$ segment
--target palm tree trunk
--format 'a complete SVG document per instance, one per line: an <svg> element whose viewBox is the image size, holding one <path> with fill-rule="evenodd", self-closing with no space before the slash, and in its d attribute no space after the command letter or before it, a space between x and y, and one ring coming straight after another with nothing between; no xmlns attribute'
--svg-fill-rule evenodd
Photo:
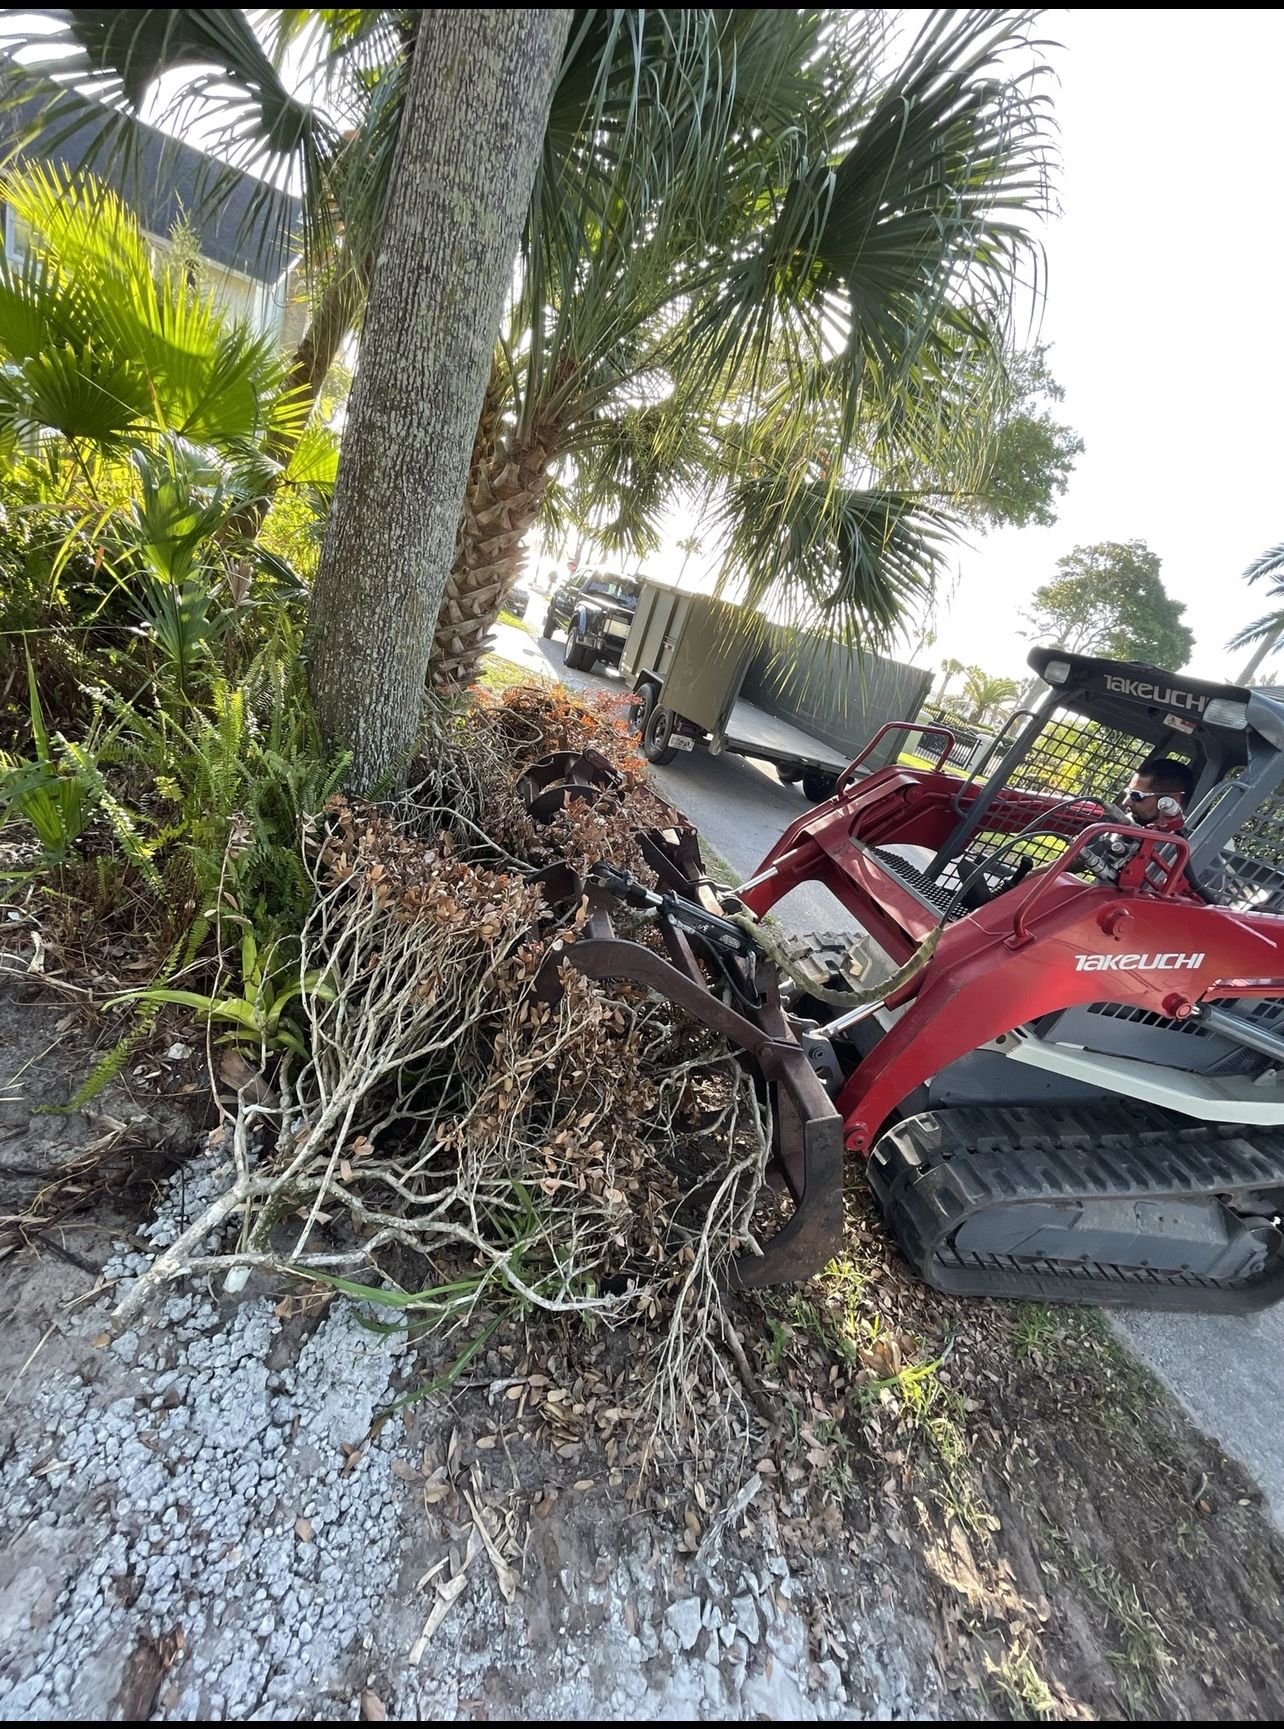
<svg viewBox="0 0 1284 1729"><path fill-rule="evenodd" d="M310 412L318 400L326 378L349 332L353 329L367 296L372 260L364 260L331 279L322 292L291 363L283 393L304 392ZM307 417L302 415L289 431L274 429L265 442L265 452L279 463L288 461Z"/></svg>
<svg viewBox="0 0 1284 1729"><path fill-rule="evenodd" d="M489 645L490 632L520 574L525 558L525 539L539 512L554 464L561 452L561 427L548 424L517 441L501 428L499 390L493 378L478 429L453 565L439 615L429 662L429 680L434 689L445 693L470 684Z"/></svg>
<svg viewBox="0 0 1284 1729"><path fill-rule="evenodd" d="M326 740L351 752L349 783L360 793L394 777L415 746L429 653L458 538L461 501L522 223L530 199L555 80L573 16L569 9L423 10L333 502L312 602L308 644L313 702Z"/></svg>
<svg viewBox="0 0 1284 1729"><path fill-rule="evenodd" d="M1284 625L1268 633L1262 638L1248 661L1235 679L1235 683L1242 687L1250 686L1253 679L1269 653L1277 647L1284 632Z"/></svg>

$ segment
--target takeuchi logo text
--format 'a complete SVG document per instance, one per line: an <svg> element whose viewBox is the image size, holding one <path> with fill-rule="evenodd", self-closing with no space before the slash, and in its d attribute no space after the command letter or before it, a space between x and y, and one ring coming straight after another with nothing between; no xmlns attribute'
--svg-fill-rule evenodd
<svg viewBox="0 0 1284 1729"><path fill-rule="evenodd" d="M1205 695L1175 687L1163 687L1152 682L1130 679L1117 675L1104 675L1103 680L1106 690L1154 703L1169 709L1181 708L1201 714L1205 708L1208 700Z"/></svg>
<svg viewBox="0 0 1284 1729"><path fill-rule="evenodd" d="M1075 954L1075 971L1125 971L1130 972L1196 970L1205 962L1205 952L1166 952L1153 954L1115 954L1095 953Z"/></svg>

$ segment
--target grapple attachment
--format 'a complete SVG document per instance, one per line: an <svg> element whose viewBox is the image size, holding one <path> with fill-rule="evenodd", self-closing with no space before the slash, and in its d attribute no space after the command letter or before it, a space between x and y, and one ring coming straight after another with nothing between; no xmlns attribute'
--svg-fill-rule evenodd
<svg viewBox="0 0 1284 1729"><path fill-rule="evenodd" d="M775 1129L773 1156L794 1204L793 1214L757 1255L743 1254L732 1263L731 1284L745 1289L811 1277L840 1251L843 1220L841 1119L782 1007L778 972L743 926L727 915L741 910L734 896L720 894L703 869L696 830L680 815L656 799L657 823L633 830L633 838L660 886L655 890L604 860L580 878L563 865L538 873L550 898L585 897L588 914L575 941L554 947L544 983L550 994L558 990L557 971L566 963L591 979L632 981L667 999L739 1049L772 1097ZM546 825L574 799L591 803L623 791L623 778L601 754L589 750L550 754L526 770L517 787L531 818ZM666 954L616 934L611 913L624 904L652 917Z"/></svg>

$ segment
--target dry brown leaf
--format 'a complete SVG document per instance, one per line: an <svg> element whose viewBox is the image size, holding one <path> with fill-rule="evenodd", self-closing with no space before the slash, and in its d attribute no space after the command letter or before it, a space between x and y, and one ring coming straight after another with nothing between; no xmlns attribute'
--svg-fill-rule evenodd
<svg viewBox="0 0 1284 1729"><path fill-rule="evenodd" d="M313 1527L308 1519L301 1517L296 1520L294 1529L297 1537L303 1542L308 1543L312 1542L314 1537Z"/></svg>
<svg viewBox="0 0 1284 1729"><path fill-rule="evenodd" d="M517 1591L517 1576L500 1551L491 1534L480 1511L468 1491L464 1489L463 1493L474 1520L474 1529L490 1560L501 1592L506 1602L513 1602Z"/></svg>
<svg viewBox="0 0 1284 1729"><path fill-rule="evenodd" d="M219 1060L218 1069L219 1079L234 1090L237 1090L255 1077L256 1072L240 1051L232 1047L224 1051Z"/></svg>
<svg viewBox="0 0 1284 1729"><path fill-rule="evenodd" d="M460 1570L453 1578L437 1586L438 1598L425 1623L423 1630L410 1651L408 1660L412 1667L418 1665L428 1644L455 1602L467 1586L466 1570L468 1563L466 1559Z"/></svg>

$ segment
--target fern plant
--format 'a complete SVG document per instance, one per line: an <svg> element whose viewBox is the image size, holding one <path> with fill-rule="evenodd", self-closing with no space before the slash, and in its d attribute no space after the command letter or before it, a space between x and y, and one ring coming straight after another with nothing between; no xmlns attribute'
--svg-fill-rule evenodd
<svg viewBox="0 0 1284 1729"><path fill-rule="evenodd" d="M82 751L80 760L65 757L65 747L62 761L55 760L52 740L45 720L32 659L28 651L26 661L31 728L35 757L24 762L10 753L0 752L0 818L13 811L30 823L42 847L42 863L60 864L80 839L90 819L96 799L89 751Z"/></svg>

